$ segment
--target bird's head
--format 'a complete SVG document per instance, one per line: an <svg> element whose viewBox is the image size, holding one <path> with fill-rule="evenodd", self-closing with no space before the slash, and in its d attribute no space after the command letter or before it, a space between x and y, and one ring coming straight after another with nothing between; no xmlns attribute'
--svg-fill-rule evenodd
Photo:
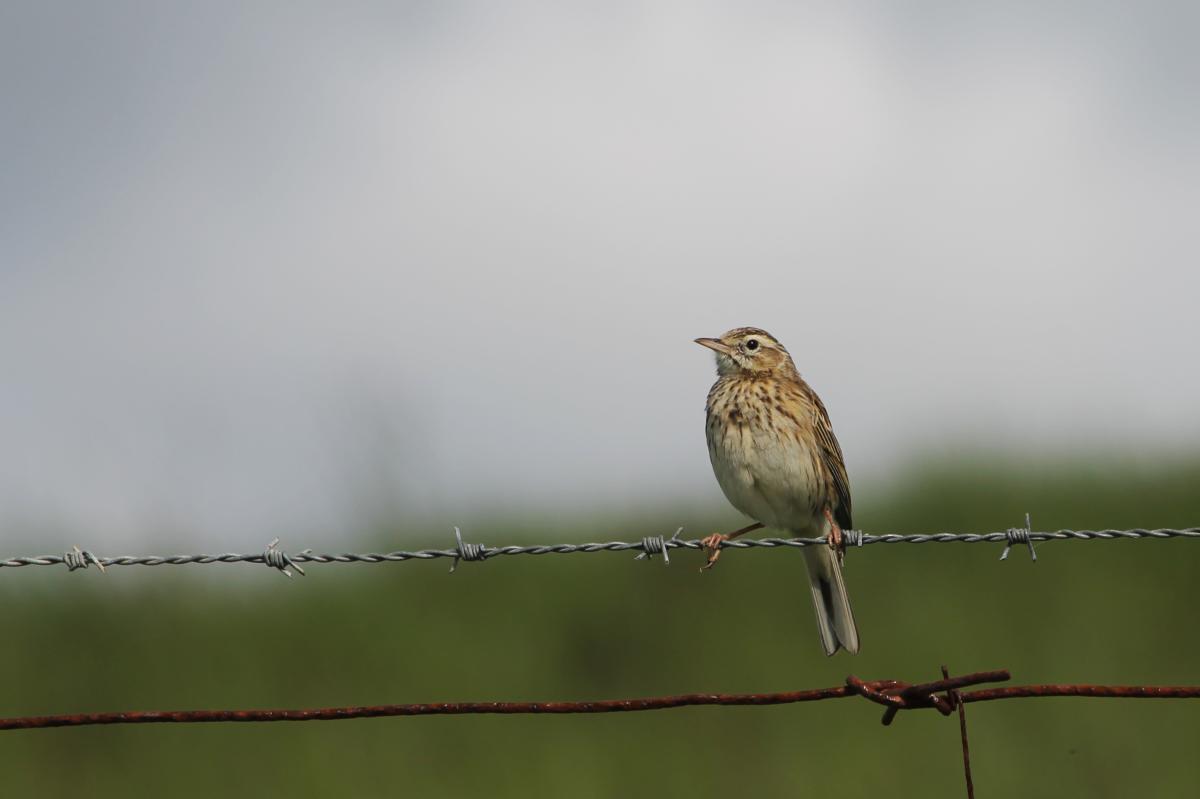
<svg viewBox="0 0 1200 799"><path fill-rule="evenodd" d="M771 335L762 329L750 327L741 327L729 331L719 338L699 338L694 340L699 344L715 351L718 375L725 377L730 375L797 377L797 372L790 356L785 347Z"/></svg>

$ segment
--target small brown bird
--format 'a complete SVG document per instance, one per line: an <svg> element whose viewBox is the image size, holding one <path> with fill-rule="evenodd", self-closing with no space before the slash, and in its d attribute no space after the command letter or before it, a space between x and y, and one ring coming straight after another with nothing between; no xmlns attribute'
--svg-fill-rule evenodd
<svg viewBox="0 0 1200 799"><path fill-rule="evenodd" d="M786 348L768 333L758 328L745 327L732 330L717 339L700 337L696 342L715 351L718 376L708 395L706 433L711 462L720 487L735 508L765 526L787 531L794 537L827 537L830 547L808 546L804 550L819 631L826 654L831 655L840 647L855 654L861 646L841 570L841 530L852 529L849 483L842 452L820 398L801 378ZM710 550L709 567L718 559L720 542L758 527L754 525L732 534L710 536L703 541Z"/></svg>

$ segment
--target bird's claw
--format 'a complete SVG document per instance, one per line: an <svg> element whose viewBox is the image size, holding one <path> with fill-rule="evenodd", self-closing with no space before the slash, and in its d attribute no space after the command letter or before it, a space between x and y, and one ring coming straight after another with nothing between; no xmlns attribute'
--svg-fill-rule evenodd
<svg viewBox="0 0 1200 799"><path fill-rule="evenodd" d="M827 537L827 544L836 555L839 566L844 563L846 545L840 525L834 519L830 510L826 507L824 514L829 523L829 527Z"/></svg>
<svg viewBox="0 0 1200 799"><path fill-rule="evenodd" d="M707 552L707 559L705 565L701 567L701 571L710 569L714 566L720 555L722 543L731 537L726 534L712 534L699 541Z"/></svg>

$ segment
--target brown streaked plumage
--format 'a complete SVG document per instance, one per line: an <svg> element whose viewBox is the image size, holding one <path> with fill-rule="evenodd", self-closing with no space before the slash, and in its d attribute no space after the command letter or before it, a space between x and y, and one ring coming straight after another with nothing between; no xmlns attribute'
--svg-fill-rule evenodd
<svg viewBox="0 0 1200 799"><path fill-rule="evenodd" d="M828 655L840 648L857 653L860 642L841 572L841 530L852 528L851 499L843 456L822 401L799 374L786 348L765 330L745 326L731 330L718 339L700 338L696 342L716 352L718 378L708 394L706 431L710 458L719 484L732 505L762 525L786 531L797 537L827 536L831 547L806 547L804 551L822 643ZM744 531L729 535L713 535L704 540L710 551L708 567L718 559L720 542Z"/></svg>

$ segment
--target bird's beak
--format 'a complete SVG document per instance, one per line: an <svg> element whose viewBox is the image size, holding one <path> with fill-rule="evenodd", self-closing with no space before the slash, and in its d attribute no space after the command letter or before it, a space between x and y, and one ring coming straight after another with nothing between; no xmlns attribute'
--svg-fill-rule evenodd
<svg viewBox="0 0 1200 799"><path fill-rule="evenodd" d="M694 342L722 354L728 355L732 355L732 348L718 339L708 338L697 338Z"/></svg>

